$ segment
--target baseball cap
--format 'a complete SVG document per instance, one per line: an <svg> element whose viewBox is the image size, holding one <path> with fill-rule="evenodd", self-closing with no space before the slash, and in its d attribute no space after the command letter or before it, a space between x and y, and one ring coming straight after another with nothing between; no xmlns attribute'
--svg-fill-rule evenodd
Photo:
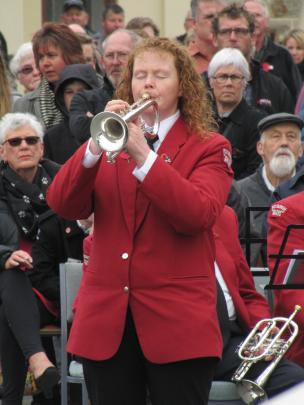
<svg viewBox="0 0 304 405"><path fill-rule="evenodd" d="M68 9L72 7L76 7L82 10L84 10L84 5L82 0L66 0L63 5L63 12L67 11Z"/></svg>

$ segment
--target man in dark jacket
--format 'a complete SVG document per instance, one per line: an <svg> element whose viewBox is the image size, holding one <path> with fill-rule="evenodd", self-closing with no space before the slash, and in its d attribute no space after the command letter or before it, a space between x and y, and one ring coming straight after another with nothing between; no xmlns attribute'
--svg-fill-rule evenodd
<svg viewBox="0 0 304 405"><path fill-rule="evenodd" d="M271 195L277 186L288 179L294 180L294 175L296 171L296 164L302 153L300 131L303 126L303 119L291 114L282 113L271 115L261 120L258 126L261 136L260 140L257 144L257 151L263 160L263 164L259 167L257 171L250 176L239 181L238 185L241 192L246 194L252 207L269 207ZM256 210L251 214L260 237L266 236L265 222L267 211ZM257 265L258 257L261 251L261 245L253 244L251 251L253 252L251 265ZM263 257L264 263L266 265L266 257Z"/></svg>
<svg viewBox="0 0 304 405"><path fill-rule="evenodd" d="M290 92L282 80L278 77L262 70L260 63L252 59L253 49L254 31L255 27L253 18L247 11L240 7L233 4L224 9L214 18L212 26L215 44L221 49L227 47L237 48L242 52L250 65L251 71L251 79L248 83L244 97L249 105L254 106L269 113L284 112L294 113L295 102L291 96Z"/></svg>
<svg viewBox="0 0 304 405"><path fill-rule="evenodd" d="M120 79L123 69L127 63L129 55L135 46L141 39L137 34L131 31L123 29L119 29L108 36L105 41L103 47L103 59L104 69L106 74L104 78L104 85L100 88L83 92L75 95L72 102L70 112L70 126L71 132L81 144L90 138L90 126L93 116L104 110L106 103L112 99L115 88Z"/></svg>
<svg viewBox="0 0 304 405"><path fill-rule="evenodd" d="M261 63L263 70L268 71L278 76L283 80L290 92L295 103L302 85L300 73L291 56L290 52L285 48L273 42L268 34L269 26L269 12L267 6L259 2L252 0L246 0L244 6L245 9L254 17L255 23L255 59Z"/></svg>
<svg viewBox="0 0 304 405"><path fill-rule="evenodd" d="M86 90L98 88L99 84L95 71L90 64L75 64L73 65L67 65L60 75L59 81L57 82L55 90L55 99L58 107L64 116L64 120L59 124L52 127L46 131L44 138L44 153L45 157L54 161L62 165L76 150L80 145L79 141L78 141L70 130L69 125L69 113L71 101L74 95L79 92Z"/></svg>

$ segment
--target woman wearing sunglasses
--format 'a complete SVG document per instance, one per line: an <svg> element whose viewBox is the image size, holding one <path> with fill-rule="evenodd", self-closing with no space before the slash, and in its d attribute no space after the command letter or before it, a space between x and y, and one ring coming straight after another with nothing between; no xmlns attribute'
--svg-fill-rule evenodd
<svg viewBox="0 0 304 405"><path fill-rule="evenodd" d="M43 152L43 130L41 125L35 117L30 114L16 113L8 113L2 119L0 125L0 155L1 159L0 170L0 324L0 354L3 376L3 390L2 405L21 405L28 364L34 374L38 387L47 396L52 396L52 389L57 383L59 378L57 370L47 356L42 346L39 329L43 326L53 322L57 317L56 308L33 287L29 274L33 266L31 250L34 241L36 240L39 220L43 214L49 211L44 195L50 183L58 170L58 165L50 161L42 160Z"/></svg>
<svg viewBox="0 0 304 405"><path fill-rule="evenodd" d="M67 64L85 63L82 49L76 34L71 31L65 24L53 23L45 23L42 28L35 33L32 40L35 62L41 74L41 84L32 92L28 93L23 97L16 101L13 108L15 112L28 112L35 115L45 128L49 128L54 125L60 123L63 119L62 114L56 105L55 100L54 89L61 73Z"/></svg>
<svg viewBox="0 0 304 405"><path fill-rule="evenodd" d="M25 93L33 91L39 86L41 79L41 75L39 70L37 69L34 57L32 43L28 42L21 45L18 49L10 63L10 69L12 73L16 78L18 82L22 85Z"/></svg>

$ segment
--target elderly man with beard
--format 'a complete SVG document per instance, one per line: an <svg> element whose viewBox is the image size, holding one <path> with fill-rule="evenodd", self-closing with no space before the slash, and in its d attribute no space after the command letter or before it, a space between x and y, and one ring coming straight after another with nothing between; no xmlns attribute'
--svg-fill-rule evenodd
<svg viewBox="0 0 304 405"><path fill-rule="evenodd" d="M292 114L284 113L278 113L267 116L259 122L258 127L261 137L257 144L257 151L263 161L262 165L258 168L256 172L248 177L238 181L241 192L246 194L252 207L269 207L271 195L280 184L293 177L296 173L296 166L298 159L302 156L303 152L301 145L301 130L304 124L302 119ZM253 211L252 214L255 225L260 237L265 236L266 227L264 227L266 215L266 211ZM251 265L261 264L266 265L266 257L260 245L253 244L251 249L252 255Z"/></svg>
<svg viewBox="0 0 304 405"><path fill-rule="evenodd" d="M103 86L93 90L89 90L76 94L73 98L70 109L70 119L69 123L71 132L81 144L90 138L90 126L93 116L104 110L106 103L112 99L115 89L121 78L122 72L128 61L129 56L135 47L142 39L139 35L132 31L124 29L118 29L107 37L103 43L103 47L102 62L105 73Z"/></svg>

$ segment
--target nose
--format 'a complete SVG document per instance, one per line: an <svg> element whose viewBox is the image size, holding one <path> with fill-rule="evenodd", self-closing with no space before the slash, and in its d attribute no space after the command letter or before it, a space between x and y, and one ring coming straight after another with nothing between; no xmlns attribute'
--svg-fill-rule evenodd
<svg viewBox="0 0 304 405"><path fill-rule="evenodd" d="M230 39L235 40L236 40L236 35L235 31L232 30L230 35Z"/></svg>
<svg viewBox="0 0 304 405"><path fill-rule="evenodd" d="M35 65L34 67L33 65L33 76L40 76L40 72Z"/></svg>

